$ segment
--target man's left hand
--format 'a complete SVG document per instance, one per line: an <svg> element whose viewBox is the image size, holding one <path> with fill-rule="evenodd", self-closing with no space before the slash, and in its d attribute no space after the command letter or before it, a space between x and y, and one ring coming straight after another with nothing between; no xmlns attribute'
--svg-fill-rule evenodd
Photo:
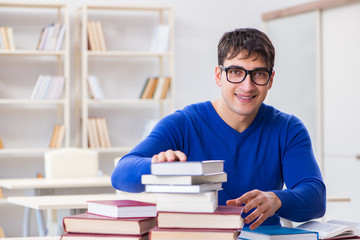
<svg viewBox="0 0 360 240"><path fill-rule="evenodd" d="M250 226L250 229L253 230L259 226L269 217L273 216L280 208L282 203L275 193L271 192L265 192L258 190L253 190L244 194L240 197L236 199L229 200L225 203L228 205L236 206L244 205L244 213L248 212L252 209L256 209L244 219L244 222L248 224L253 222ZM256 219L254 223L253 221Z"/></svg>

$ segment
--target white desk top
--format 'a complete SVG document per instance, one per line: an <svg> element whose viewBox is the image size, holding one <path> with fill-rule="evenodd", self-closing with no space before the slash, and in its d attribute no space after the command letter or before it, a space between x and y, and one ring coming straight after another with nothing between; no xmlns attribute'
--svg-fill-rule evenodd
<svg viewBox="0 0 360 240"><path fill-rule="evenodd" d="M8 197L8 201L11 203L34 209L42 210L47 209L87 209L87 201L92 200L105 200L120 199L121 197L115 193L113 194L100 194L78 195L63 195L41 196L34 196Z"/></svg>
<svg viewBox="0 0 360 240"><path fill-rule="evenodd" d="M1 238L4 240L59 240L60 238L60 236L48 236L44 237L16 237L12 238L14 237L8 238Z"/></svg>
<svg viewBox="0 0 360 240"><path fill-rule="evenodd" d="M99 177L87 178L83 177L75 178L55 178L51 179L43 178L18 178L0 179L0 187L11 189L32 189L55 188L67 188L90 187L104 187L111 186L110 176L105 177Z"/></svg>

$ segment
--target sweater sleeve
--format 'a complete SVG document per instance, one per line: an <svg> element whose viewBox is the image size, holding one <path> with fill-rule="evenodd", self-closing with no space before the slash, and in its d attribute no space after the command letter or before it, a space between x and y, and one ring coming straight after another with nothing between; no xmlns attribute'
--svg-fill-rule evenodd
<svg viewBox="0 0 360 240"><path fill-rule="evenodd" d="M116 189L128 192L142 192L145 190L145 186L141 182L141 175L151 173L150 169L152 156L159 153L170 149L175 150L180 150L180 145L182 132L181 130L183 125L182 116L181 114L176 112L162 119L154 128L148 136L126 155L119 160L112 174L111 178L112 186Z"/></svg>
<svg viewBox="0 0 360 240"><path fill-rule="evenodd" d="M307 221L311 219L322 217L324 215L326 207L326 190L324 182L323 182L320 170L314 156L312 149L310 137L305 127L299 119L293 117L289 126L288 133L285 140L286 144L283 152L282 165L284 179L287 189L272 191L281 199L282 205L277 214L279 216L297 222Z"/></svg>

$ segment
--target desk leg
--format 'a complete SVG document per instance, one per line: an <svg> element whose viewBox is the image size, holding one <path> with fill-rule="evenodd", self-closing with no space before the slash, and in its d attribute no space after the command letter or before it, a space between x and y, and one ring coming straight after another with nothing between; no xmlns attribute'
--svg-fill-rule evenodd
<svg viewBox="0 0 360 240"><path fill-rule="evenodd" d="M43 219L43 215L41 211L42 210L34 210L36 211L36 215L38 224L38 232L40 236L46 236L46 227Z"/></svg>
<svg viewBox="0 0 360 240"><path fill-rule="evenodd" d="M26 207L24 207L24 211L23 224L23 237L28 237L29 235L29 227L30 223L29 225L30 219L30 208Z"/></svg>

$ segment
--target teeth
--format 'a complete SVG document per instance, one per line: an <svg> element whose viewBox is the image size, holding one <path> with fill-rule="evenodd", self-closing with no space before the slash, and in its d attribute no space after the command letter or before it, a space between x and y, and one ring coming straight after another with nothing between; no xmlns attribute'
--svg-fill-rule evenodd
<svg viewBox="0 0 360 240"><path fill-rule="evenodd" d="M243 97L239 96L240 98L245 99L250 99L254 97Z"/></svg>

